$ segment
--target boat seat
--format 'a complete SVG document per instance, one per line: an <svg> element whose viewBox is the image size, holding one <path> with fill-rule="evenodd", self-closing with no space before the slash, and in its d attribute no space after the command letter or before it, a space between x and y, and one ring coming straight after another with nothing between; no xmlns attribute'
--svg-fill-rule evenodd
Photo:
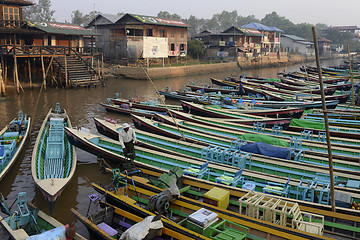
<svg viewBox="0 0 360 240"><path fill-rule="evenodd" d="M185 170L184 169L184 174L187 175L193 176L198 178L201 179L205 176L207 177L207 180L209 180L210 169L208 169L209 160L207 162L200 166L200 167L195 165L191 165L190 167Z"/></svg>
<svg viewBox="0 0 360 240"><path fill-rule="evenodd" d="M241 186L243 183L244 177L242 177L243 168L236 172L234 176L229 175L231 174L225 173L220 177L216 178L215 177L216 183L226 184L224 185L230 185L234 187L235 187L240 184Z"/></svg>
<svg viewBox="0 0 360 240"><path fill-rule="evenodd" d="M63 178L64 174L64 169L63 162L64 164L63 158L49 158L45 160L44 165L44 178L48 179L49 178Z"/></svg>
<svg viewBox="0 0 360 240"><path fill-rule="evenodd" d="M277 195L283 197L288 197L289 191L290 193L290 187L289 185L291 178L290 176L285 184L284 184L272 182L268 182L268 186L267 184L263 189L263 192L266 193L274 195Z"/></svg>
<svg viewBox="0 0 360 240"><path fill-rule="evenodd" d="M20 192L17 197L17 205L21 216L24 217L30 216L30 212L27 206L27 203L26 192Z"/></svg>
<svg viewBox="0 0 360 240"><path fill-rule="evenodd" d="M117 231L110 226L104 222L101 222L101 223L96 226L98 227L112 237L116 235L119 232Z"/></svg>

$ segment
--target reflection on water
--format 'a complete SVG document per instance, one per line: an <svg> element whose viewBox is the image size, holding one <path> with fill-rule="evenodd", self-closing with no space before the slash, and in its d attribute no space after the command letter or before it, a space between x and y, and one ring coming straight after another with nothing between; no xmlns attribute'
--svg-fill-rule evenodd
<svg viewBox="0 0 360 240"><path fill-rule="evenodd" d="M11 204L16 197L18 192L23 191L27 193L28 200L32 202L42 210L48 213L48 209L47 204L40 191L36 189L31 174L31 157L36 137L43 120L50 108L54 108L58 101L62 107L66 109L74 126L82 126L88 128L93 132L97 132L93 121L93 117L103 118L107 116L118 119L122 122L131 122L130 117L105 112L98 103L106 102L107 98L114 96L116 92L122 92L122 97L127 99L137 97L146 100L156 98L155 91L150 82L142 80L116 79L112 79L107 82L107 87L102 87L87 89L73 89L67 90L50 88L39 95L40 89L26 90L24 94L17 94L13 88L7 91L7 100L0 102L0 128L2 128L14 118L20 110L30 115L34 118L30 140L26 144L18 160L2 181L0 185L0 192L8 199L6 203ZM78 164L74 177L65 189L57 202L53 215L57 219L63 223L70 223L76 220L70 212L70 208L78 209L80 213L86 213L89 202L87 196L94 192L91 187L91 183L109 183L110 176L101 174L96 157L88 153L78 149ZM154 82L159 91L167 87L176 90L182 89L183 86L192 82L199 84L209 84L211 76L222 79L227 76L232 75L237 76L244 73L240 71L230 71L230 72L155 80ZM293 71L298 70L299 65L287 67L246 70L248 76L276 77L278 72L285 71ZM78 232L88 238L88 233L85 227L76 221ZM0 233L1 239L8 235L3 228L0 228ZM324 65L326 66L340 62L338 61L328 61ZM35 106L39 96L39 101L36 113L34 113Z"/></svg>

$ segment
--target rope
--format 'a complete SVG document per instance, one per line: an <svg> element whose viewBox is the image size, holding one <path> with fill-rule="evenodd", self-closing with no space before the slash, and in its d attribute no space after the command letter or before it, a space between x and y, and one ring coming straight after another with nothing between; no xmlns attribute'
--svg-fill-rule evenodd
<svg viewBox="0 0 360 240"><path fill-rule="evenodd" d="M159 98L167 110L167 111L172 119L178 130L181 135L183 140L186 141L186 140L176 121L171 112L168 108L165 102L161 97L160 93L159 92L145 68L141 63L139 60L138 62L145 73L148 79L156 91L156 93L159 97Z"/></svg>
<svg viewBox="0 0 360 240"><path fill-rule="evenodd" d="M33 114L33 116L31 120L30 133L31 133L33 125L34 120L38 105L42 91L44 86L44 81L41 86L40 93L39 91L38 97L36 102L35 107Z"/></svg>

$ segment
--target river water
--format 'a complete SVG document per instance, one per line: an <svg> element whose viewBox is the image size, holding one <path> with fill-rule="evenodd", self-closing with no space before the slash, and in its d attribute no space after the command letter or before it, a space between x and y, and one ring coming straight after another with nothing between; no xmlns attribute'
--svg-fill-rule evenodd
<svg viewBox="0 0 360 240"><path fill-rule="evenodd" d="M131 122L130 117L106 112L98 103L105 103L107 98L114 97L115 93L122 91L122 97L127 99L137 97L143 100L156 99L155 89L149 81L115 78L107 80L107 86L87 89L62 89L50 88L40 93L40 89L25 89L25 93L17 94L14 89L7 90L6 100L0 100L0 127L4 128L21 110L34 118L31 135L17 161L12 168L2 180L0 186L0 191L6 199L7 204L11 204L19 192L26 191L28 200L45 212L50 213L47 204L41 193L35 186L31 173L31 157L36 138L42 122L50 108L54 108L58 101L67 111L73 126L82 126L90 129L92 133L97 133L93 117L103 118L109 117L118 119L122 122ZM71 208L75 208L81 213L86 214L89 202L88 196L94 192L91 186L92 183L99 183L108 184L111 178L109 175L103 175L99 170L99 166L97 162L97 157L79 149L77 150L78 164L74 176L58 200L52 216L64 224L74 222L79 233L88 238L89 234L84 226L74 218L70 211ZM156 80L154 82L159 91L167 87L174 90L181 90L185 84L193 82L197 84L210 84L210 77L222 78L231 75L237 76L245 72L233 70L229 72ZM299 65L276 68L269 68L246 70L247 76L276 77L278 72L287 71L295 71L299 70ZM8 239L10 235L0 226L0 239ZM324 66L341 63L341 60L322 61ZM34 113L37 100L39 105ZM315 67L315 62L307 64ZM172 100L171 104L177 103Z"/></svg>

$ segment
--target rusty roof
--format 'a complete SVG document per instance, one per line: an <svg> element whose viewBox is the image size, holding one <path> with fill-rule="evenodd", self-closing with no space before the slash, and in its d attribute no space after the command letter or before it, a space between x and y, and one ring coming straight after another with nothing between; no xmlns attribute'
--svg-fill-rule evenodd
<svg viewBox="0 0 360 240"><path fill-rule="evenodd" d="M0 3L5 4L9 4L23 6L27 6L34 5L36 4L32 1L26 0L0 0Z"/></svg>
<svg viewBox="0 0 360 240"><path fill-rule="evenodd" d="M143 15L135 14L125 14L124 18L127 15L129 15L139 21L145 24L160 25L168 26L185 27L190 27L188 24L180 20L168 19Z"/></svg>

